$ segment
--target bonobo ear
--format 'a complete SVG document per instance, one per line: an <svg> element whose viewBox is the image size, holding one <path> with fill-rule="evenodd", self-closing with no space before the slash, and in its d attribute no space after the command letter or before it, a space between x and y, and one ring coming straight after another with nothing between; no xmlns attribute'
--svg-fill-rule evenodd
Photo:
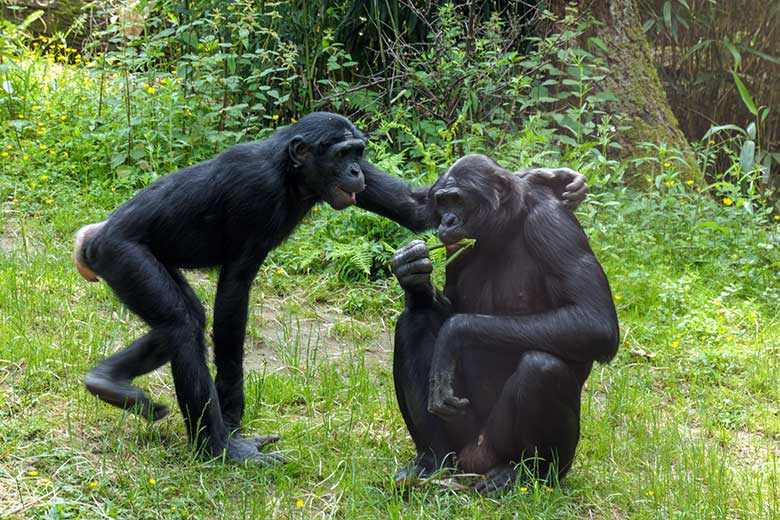
<svg viewBox="0 0 780 520"><path fill-rule="evenodd" d="M308 146L304 141L302 136L296 135L289 141L288 148L288 153L294 167L298 168L303 165L307 158L309 151Z"/></svg>

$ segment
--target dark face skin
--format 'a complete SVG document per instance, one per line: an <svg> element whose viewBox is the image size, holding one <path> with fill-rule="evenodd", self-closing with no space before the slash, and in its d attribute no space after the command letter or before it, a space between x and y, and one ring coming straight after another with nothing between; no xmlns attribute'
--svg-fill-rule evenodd
<svg viewBox="0 0 780 520"><path fill-rule="evenodd" d="M352 138L351 133L345 140L329 147L322 163L322 169L326 174L324 185L321 194L322 198L335 209L340 210L356 203L356 193L362 192L365 188L365 183L360 161L363 157L365 142L361 139Z"/></svg>
<svg viewBox="0 0 780 520"><path fill-rule="evenodd" d="M348 128L343 131L341 140L329 145L306 145L300 136L293 138L289 145L289 153L295 167L303 174L305 186L316 196L325 201L336 210L341 210L356 203L356 194L365 190L365 178L360 164L365 148L365 138L361 135L356 135Z"/></svg>
<svg viewBox="0 0 780 520"><path fill-rule="evenodd" d="M468 225L465 217L468 213L463 190L458 186L455 177L448 172L443 178L443 182L437 184L433 190L433 198L436 212L439 222L437 234L442 243L446 245L448 250L457 248L456 242L464 238L469 238Z"/></svg>

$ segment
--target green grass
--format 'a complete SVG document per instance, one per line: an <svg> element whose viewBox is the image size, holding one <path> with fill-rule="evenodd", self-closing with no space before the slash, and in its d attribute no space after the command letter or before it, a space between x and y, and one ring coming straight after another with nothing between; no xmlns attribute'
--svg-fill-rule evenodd
<svg viewBox="0 0 780 520"><path fill-rule="evenodd" d="M177 413L153 425L95 400L80 382L91 365L144 332L143 324L119 305L104 284L88 284L78 277L70 260L71 235L79 225L105 215L106 207L58 204L29 216L9 201L2 208L0 266L0 517L19 518L617 518L780 518L780 413L778 324L780 304L778 231L737 208L719 205L688 191L668 194L613 191L595 193L578 214L610 279L620 317L623 343L613 363L595 368L583 392L582 437L573 469L560 486L527 485L497 499L481 498L445 480L405 492L394 487L390 476L414 454L393 395L389 332L402 305L400 292L389 278L346 285L338 271L298 270L296 252L313 248L319 218L345 223L358 214L316 215L264 265L253 290L247 348L253 370L247 380L246 430L259 433L278 433L290 463L280 468L252 468L196 459L187 446L184 427ZM138 383L176 410L171 376L166 368L140 379ZM189 276L210 313L215 276ZM696 222L717 222L725 231L694 229Z"/></svg>

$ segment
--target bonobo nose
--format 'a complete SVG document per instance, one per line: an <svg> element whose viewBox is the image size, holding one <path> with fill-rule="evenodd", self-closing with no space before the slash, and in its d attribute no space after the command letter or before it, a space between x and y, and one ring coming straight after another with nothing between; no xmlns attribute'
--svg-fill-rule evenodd
<svg viewBox="0 0 780 520"><path fill-rule="evenodd" d="M362 172L360 168L356 166L355 166L350 169L351 176L359 176Z"/></svg>
<svg viewBox="0 0 780 520"><path fill-rule="evenodd" d="M442 224L443 224L448 227L455 225L457 221L457 217L455 215L449 214L442 217Z"/></svg>

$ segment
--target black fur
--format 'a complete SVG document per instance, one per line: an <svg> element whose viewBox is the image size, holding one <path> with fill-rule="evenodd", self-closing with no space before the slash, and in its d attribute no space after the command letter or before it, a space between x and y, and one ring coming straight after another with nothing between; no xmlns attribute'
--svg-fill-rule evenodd
<svg viewBox="0 0 780 520"><path fill-rule="evenodd" d="M493 491L510 484L515 478L514 464L531 464L530 473L538 477L562 477L570 466L579 437L580 392L594 361L606 362L615 355L619 339L618 324L608 282L575 217L548 188L506 171L485 156L473 155L458 160L432 187L427 198L432 212L439 221L438 238L450 245L465 237L476 238L476 245L448 266L444 293L437 292L430 283L431 266L426 246L418 240L397 251L392 266L406 294L407 305L396 326L394 362L395 387L401 410L419 455L398 477L405 480L455 462L462 469L487 475L477 487L481 491Z"/></svg>
<svg viewBox="0 0 780 520"><path fill-rule="evenodd" d="M412 190L406 183L379 170L362 158L366 137L348 120L333 113L312 113L291 126L276 130L267 140L234 146L215 158L164 176L118 208L106 221L81 228L76 237L75 259L78 272L91 282L103 277L122 302L152 328L150 332L119 352L99 363L84 380L89 390L103 400L156 420L167 414L167 407L152 401L130 381L171 361L177 397L190 439L207 455L260 463L281 461L279 454L262 454L258 449L278 437L266 435L247 440L236 434L244 411L243 348L250 286L266 255L292 232L311 207L323 199L339 210L353 203L388 217L413 230L428 229L437 222L427 201L428 189ZM220 267L213 322L214 361L218 372L213 382L205 359L204 308L178 269ZM575 205L585 196L584 177L570 170L539 170L528 177L542 183L563 182L557 194Z"/></svg>

